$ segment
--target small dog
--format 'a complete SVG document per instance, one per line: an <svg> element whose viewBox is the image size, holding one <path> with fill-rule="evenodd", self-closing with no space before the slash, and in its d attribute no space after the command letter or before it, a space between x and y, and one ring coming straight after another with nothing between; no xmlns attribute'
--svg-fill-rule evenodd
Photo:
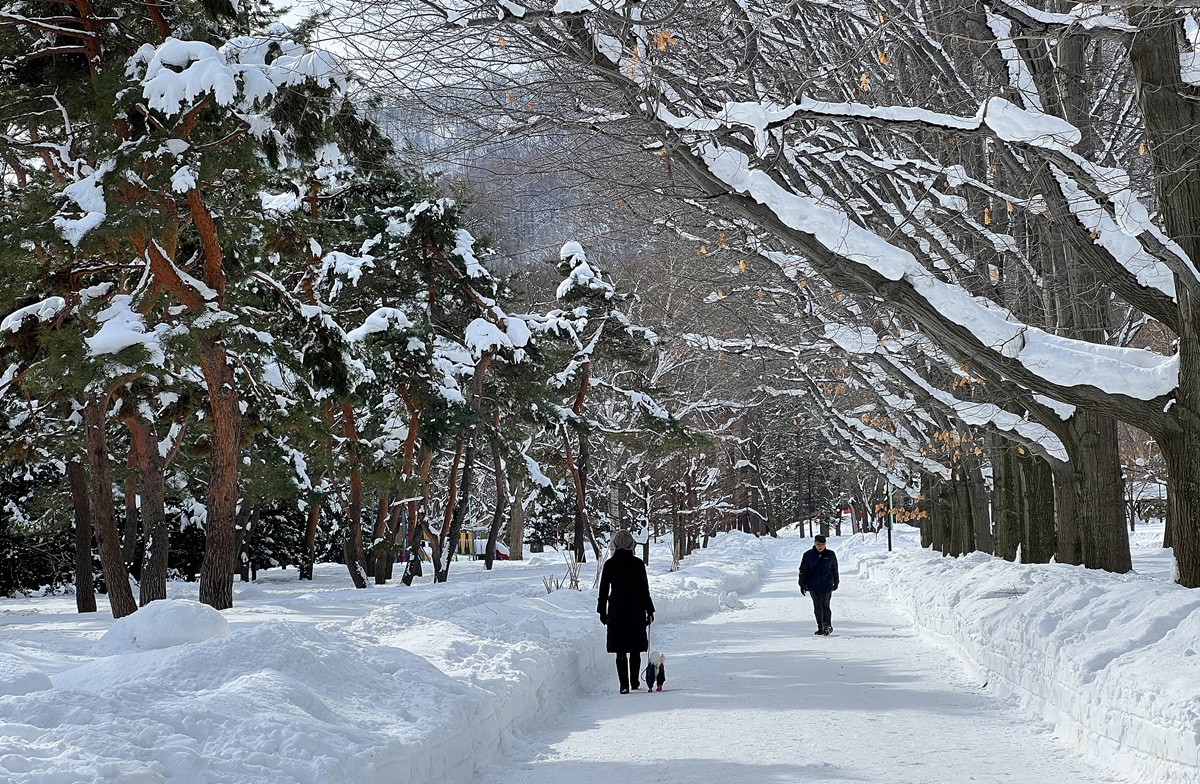
<svg viewBox="0 0 1200 784"><path fill-rule="evenodd" d="M649 662L644 674L644 679L647 685L647 691L653 691L657 685L657 691L661 692L666 679L665 670L665 658L662 653L656 651L649 654Z"/></svg>

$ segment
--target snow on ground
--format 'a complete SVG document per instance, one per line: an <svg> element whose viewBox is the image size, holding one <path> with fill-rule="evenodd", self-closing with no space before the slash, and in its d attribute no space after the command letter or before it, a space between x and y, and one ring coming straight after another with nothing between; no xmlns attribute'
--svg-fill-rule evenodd
<svg viewBox="0 0 1200 784"><path fill-rule="evenodd" d="M1147 527L1133 535L1138 575L1116 576L1065 566L1019 566L978 555L949 560L919 549L913 531L897 531L897 551L887 554L882 537L830 539L842 558L843 584L833 601L835 636L813 637L810 602L795 588L795 566L808 541L723 534L672 573L666 544L655 546L649 571L657 609L653 645L668 655L665 693L620 695L596 616L591 564L584 567L583 590L546 593L542 578L566 572L560 555L550 553L485 572L479 562L456 561L448 584L392 585L354 591L342 567L319 566L314 582L299 583L294 572L261 572L257 584L235 584L235 608L219 615L193 602L196 585L171 584L170 600L115 623L103 612L77 616L70 596L0 600L0 781L36 784L67 782L470 782L529 784L548 782L868 781L889 784L928 782L1196 782L1200 687L1194 652L1200 644L1200 593L1171 586L1159 528Z"/></svg>
<svg viewBox="0 0 1200 784"><path fill-rule="evenodd" d="M1132 534L1135 573L1116 575L1065 565L1016 565L980 554L951 559L912 546L916 533L903 533L904 547L890 556L850 547L860 558L863 577L884 587L889 597L930 640L958 653L988 690L1015 702L1025 713L1045 719L1075 749L1104 768L1122 772L1130 781L1193 784L1200 780L1200 622L1200 590L1187 590L1169 582L1170 554L1161 548L1162 528L1150 526Z"/></svg>
<svg viewBox="0 0 1200 784"><path fill-rule="evenodd" d="M45 784L85 782L321 782L467 782L524 727L560 709L608 663L595 613L594 565L585 566L583 591L561 589L547 595L542 578L566 573L562 556L554 552L522 563L501 562L488 574L479 562L457 561L447 584L392 585L355 592L343 567L320 566L312 583L296 581L296 572L263 572L257 584L235 584L235 608L219 615L193 602L195 585L171 584L169 600L115 623L105 612L77 616L71 597L0 600L0 781ZM740 534L722 537L679 572L668 574L670 556L661 544L652 555L652 582L661 621L681 621L714 612L756 586L771 553L768 543Z"/></svg>
<svg viewBox="0 0 1200 784"><path fill-rule="evenodd" d="M1091 784L1103 778L1053 740L1046 728L982 690L950 653L926 642L885 599L877 585L860 579L851 556L843 559L841 586L832 599L833 636L816 637L811 601L797 590L796 567L810 541L793 538L775 542L776 560L760 591L741 598L745 608L666 627L652 641L667 657L665 692L620 695L612 668L572 712L491 772L480 784L677 784L870 782L874 784L964 784L968 782L1027 784ZM844 544L830 537L835 550Z"/></svg>

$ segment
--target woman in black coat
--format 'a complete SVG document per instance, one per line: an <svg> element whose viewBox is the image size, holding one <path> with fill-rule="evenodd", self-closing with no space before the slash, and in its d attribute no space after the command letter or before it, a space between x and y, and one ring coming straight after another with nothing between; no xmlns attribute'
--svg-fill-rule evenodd
<svg viewBox="0 0 1200 784"><path fill-rule="evenodd" d="M653 622L654 607L649 591L646 565L634 555L635 540L628 531L619 531L613 538L614 554L605 562L601 575L597 610L601 621L607 628L607 651L615 654L621 694L639 690L640 653L648 650L648 625Z"/></svg>

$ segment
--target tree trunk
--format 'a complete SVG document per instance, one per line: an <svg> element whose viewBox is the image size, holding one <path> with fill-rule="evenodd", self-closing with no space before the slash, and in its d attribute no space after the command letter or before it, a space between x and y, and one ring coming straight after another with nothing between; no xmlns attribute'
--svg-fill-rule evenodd
<svg viewBox="0 0 1200 784"><path fill-rule="evenodd" d="M97 606L93 575L92 546L92 515L85 468L78 458L69 461L66 466L66 471L74 508L75 536L75 600L78 613L97 612Z"/></svg>
<svg viewBox="0 0 1200 784"><path fill-rule="evenodd" d="M525 511L524 486L520 481L514 481L514 495L513 502L510 508L509 517L509 530L508 543L510 560L519 561L523 560L524 546Z"/></svg>
<svg viewBox="0 0 1200 784"><path fill-rule="evenodd" d="M424 570L421 566L421 534L424 523L415 517L409 516L408 523L408 540L404 545L404 573L399 580L406 585L413 585L413 580L417 577L424 576ZM409 504L409 515L413 515L412 511L416 504Z"/></svg>
<svg viewBox="0 0 1200 784"><path fill-rule="evenodd" d="M975 524L969 486L969 477L966 475L964 465L960 462L955 467L953 475L957 508L958 529L956 535L956 555L961 555L975 551Z"/></svg>
<svg viewBox="0 0 1200 784"><path fill-rule="evenodd" d="M672 546L674 558L677 562L682 560L687 555L683 551L682 532L682 528L680 520L680 506L678 489L672 486L671 493L672 504L671 509L671 514Z"/></svg>
<svg viewBox="0 0 1200 784"><path fill-rule="evenodd" d="M945 554L947 550L947 532L949 528L948 519L949 515L947 485L946 481L939 476L935 478L932 484L932 494L933 504L936 508L936 515L931 515L934 523L931 527L930 546L937 551ZM888 524L885 519L884 524Z"/></svg>
<svg viewBox="0 0 1200 784"><path fill-rule="evenodd" d="M308 516L301 562L299 566L299 580L312 580L316 556L315 549L315 543L321 508L320 500L314 496L309 499L310 507L308 511Z"/></svg>
<svg viewBox="0 0 1200 784"><path fill-rule="evenodd" d="M439 533L432 543L435 552L434 563L435 581L442 568L441 561L438 556L446 547L445 543L448 539L451 525L456 507L458 496L459 481L464 451L466 447L466 435L461 431L457 437L455 451L448 476L446 495L446 503Z"/></svg>
<svg viewBox="0 0 1200 784"><path fill-rule="evenodd" d="M142 607L152 601L167 598L167 579L169 548L169 529L165 508L165 467L153 424L136 416L127 416L124 420L134 445L130 452L135 457L141 501L141 518L145 541L139 587L139 602Z"/></svg>
<svg viewBox="0 0 1200 784"><path fill-rule="evenodd" d="M684 527L687 544L684 555L689 555L697 548L697 540L698 502L695 483L690 467L686 477L686 488L687 515ZM769 532L771 536L776 536L774 529L770 527Z"/></svg>
<svg viewBox="0 0 1200 784"><path fill-rule="evenodd" d="M116 523L112 487L112 468L107 446L106 423L108 395L91 396L84 408L83 415L86 431L88 462L95 531L109 601L114 619L133 614L137 609L120 545L120 532Z"/></svg>
<svg viewBox="0 0 1200 784"><path fill-rule="evenodd" d="M1076 497L1073 468L1068 464L1053 466L1056 527L1056 551L1055 560L1059 563L1078 565L1082 562L1082 553L1076 509Z"/></svg>
<svg viewBox="0 0 1200 784"><path fill-rule="evenodd" d="M630 527L626 519L625 496L625 484L623 480L618 480L615 490L617 502L617 511L616 530L626 530Z"/></svg>
<svg viewBox="0 0 1200 784"><path fill-rule="evenodd" d="M954 531L954 517L956 513L955 495L953 489L952 480L942 482L943 513L941 529L939 533L940 551L944 556L952 554ZM890 511L886 523L889 527L894 528L895 520L895 514Z"/></svg>
<svg viewBox="0 0 1200 784"><path fill-rule="evenodd" d="M979 459L972 453L964 462L966 487L973 525L972 535L973 543L972 549L993 554L995 545L988 496Z"/></svg>
<svg viewBox="0 0 1200 784"><path fill-rule="evenodd" d="M580 458L578 464L575 460L571 446L569 428L563 423L562 430L567 466L573 480L575 492L575 512L573 542L573 549L577 563L582 563L586 561L586 555L584 550L585 538L585 529L587 525L586 502L586 486L584 480L584 455L587 449L587 438L581 431L579 435L580 449Z"/></svg>
<svg viewBox="0 0 1200 784"><path fill-rule="evenodd" d="M435 573L435 582L447 582L451 560L457 551L465 514L469 504L473 480L473 473L478 432L474 426L467 437L461 475L459 500L455 505L449 528L445 549L438 563L439 567Z"/></svg>
<svg viewBox="0 0 1200 784"><path fill-rule="evenodd" d="M498 536L503 524L508 505L508 492L504 462L500 453L499 445L493 440L491 444L494 478L496 489L495 505L484 553L485 569L490 571L493 567Z"/></svg>
<svg viewBox="0 0 1200 784"><path fill-rule="evenodd" d="M590 544L593 550L594 556L596 559L600 559L601 548L595 534L596 534L595 528L590 518L589 517L586 530L588 543Z"/></svg>
<svg viewBox="0 0 1200 784"><path fill-rule="evenodd" d="M995 555L1006 560L1015 561L1022 537L1024 527L1019 494L1019 473L1016 467L1016 446L1005 439L996 439L993 449L993 519L995 523Z"/></svg>
<svg viewBox="0 0 1200 784"><path fill-rule="evenodd" d="M376 520L373 528L372 543L367 564L376 585L385 585L388 578L388 564L391 559L391 550L392 537L390 508L392 494L388 492L380 493L376 514Z"/></svg>
<svg viewBox="0 0 1200 784"><path fill-rule="evenodd" d="M856 510L858 530L861 532L867 532L869 521L873 519L871 508L868 503L868 500L861 487L857 502L860 507ZM928 502L929 475L925 473L922 477L922 493ZM922 540L924 540L924 533L925 527L922 523ZM924 542L922 546L928 546Z"/></svg>
<svg viewBox="0 0 1200 784"><path fill-rule="evenodd" d="M1083 566L1118 573L1126 573L1133 569L1123 509L1124 489L1118 450L1116 419L1080 408L1066 423L1072 436L1066 442L1074 480Z"/></svg>
<svg viewBox="0 0 1200 784"><path fill-rule="evenodd" d="M412 529L408 545L404 571L401 580L404 585L410 586L415 578L423 576L422 553L423 549L422 544L425 525L423 521L410 523Z"/></svg>
<svg viewBox="0 0 1200 784"><path fill-rule="evenodd" d="M124 515L121 533L121 548L127 571L138 580L137 549L139 524L138 503L138 479L137 472L138 458L137 453L138 445L131 445L127 467L128 471L124 483Z"/></svg>
<svg viewBox="0 0 1200 784"><path fill-rule="evenodd" d="M342 413L343 432L347 445L348 466L350 473L350 488L348 508L348 527L343 543L343 557L355 588L367 588L364 566L365 557L363 548L362 517L363 484L361 467L358 455L358 441L353 409L349 404L342 404Z"/></svg>
<svg viewBox="0 0 1200 784"><path fill-rule="evenodd" d="M217 337L211 336L201 341L200 362L207 388L212 428L207 516L205 527L205 553L200 575L199 600L219 610L227 609L233 605L233 579L236 569L236 518L238 495L238 466L242 420L239 397L233 372L224 348Z"/></svg>
<svg viewBox="0 0 1200 784"><path fill-rule="evenodd" d="M403 552L407 541L407 535L408 525L405 505L396 500L400 498L400 492L398 488L394 488L391 492L392 502L389 516L390 520L389 528L390 544L386 562L385 579L390 581L393 577L397 554Z"/></svg>
<svg viewBox="0 0 1200 784"><path fill-rule="evenodd" d="M1029 455L1017 462L1022 475L1022 485L1025 489L1023 501L1025 522L1023 558L1024 563L1049 563L1056 551L1054 484L1050 464L1034 455Z"/></svg>
<svg viewBox="0 0 1200 784"><path fill-rule="evenodd" d="M922 474L922 493L925 499L926 516L921 522L921 548L930 548L934 547L934 532L939 524L940 507L936 497L936 480L931 474ZM864 511L870 507L864 506Z"/></svg>
<svg viewBox="0 0 1200 784"><path fill-rule="evenodd" d="M1129 54L1155 178L1156 203L1168 235L1180 245L1189 259L1200 260L1200 155L1200 105L1195 101L1192 89L1182 81L1178 36L1182 25L1181 12L1168 4L1133 6L1125 10L1129 21L1139 28L1129 45ZM1200 458L1200 338L1200 297L1193 288L1194 282L1176 276L1175 285L1178 308L1178 385L1172 409L1178 428L1156 434L1168 466L1168 527L1174 549L1176 580L1187 588L1200 588Z"/></svg>
<svg viewBox="0 0 1200 784"><path fill-rule="evenodd" d="M1160 440L1159 444L1168 468L1167 509L1166 527L1171 533L1174 558L1173 575L1175 580L1186 587L1200 587L1200 564L1193 562L1197 555L1196 542L1191 539L1197 535L1188 516L1200 508L1200 463L1185 434Z"/></svg>
<svg viewBox="0 0 1200 784"><path fill-rule="evenodd" d="M410 501L408 510L409 534L404 572L402 579L403 585L410 586L415 578L423 575L423 568L421 560L423 536L427 530L425 516L429 494L429 472L432 459L432 454L427 445L421 444L417 472L420 481L421 499Z"/></svg>

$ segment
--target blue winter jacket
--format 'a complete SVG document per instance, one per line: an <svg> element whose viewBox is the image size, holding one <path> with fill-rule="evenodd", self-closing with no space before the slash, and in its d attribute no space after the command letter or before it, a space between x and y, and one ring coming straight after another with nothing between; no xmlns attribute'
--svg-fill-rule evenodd
<svg viewBox="0 0 1200 784"><path fill-rule="evenodd" d="M836 554L827 547L823 552L819 552L815 546L804 554L800 567L799 576L799 585L806 590L821 593L836 590L839 584L839 578Z"/></svg>

